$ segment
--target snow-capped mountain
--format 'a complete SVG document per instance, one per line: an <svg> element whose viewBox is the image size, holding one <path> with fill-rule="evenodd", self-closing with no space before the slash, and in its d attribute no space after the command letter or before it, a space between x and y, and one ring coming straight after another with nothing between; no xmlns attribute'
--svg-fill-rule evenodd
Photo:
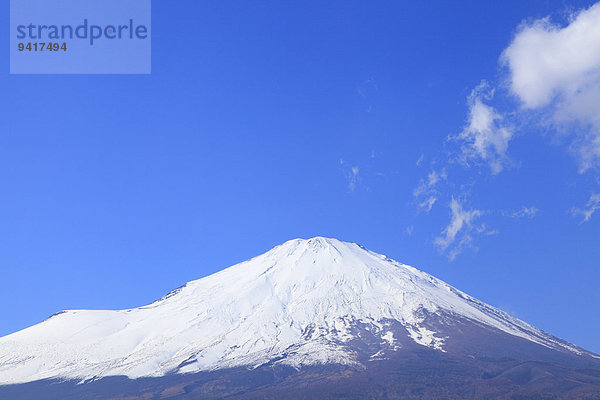
<svg viewBox="0 0 600 400"><path fill-rule="evenodd" d="M86 380L119 375L131 378L164 376L173 373L185 374L239 367L254 368L266 365L287 365L299 369L305 366L329 364L365 368L370 361L388 358L411 344L439 352L452 351L451 341L470 325L489 332L506 334L558 352L595 357L591 353L551 336L532 326L476 299L421 271L365 249L357 244L317 237L307 240L291 240L259 256L202 279L190 282L149 305L133 309L114 311L73 310L60 312L39 324L0 339L0 385L15 384L51 378Z"/></svg>

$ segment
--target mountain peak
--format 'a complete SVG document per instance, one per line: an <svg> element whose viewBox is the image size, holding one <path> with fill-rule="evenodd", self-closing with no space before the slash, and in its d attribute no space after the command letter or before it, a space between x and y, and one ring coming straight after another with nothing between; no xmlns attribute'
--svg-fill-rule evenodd
<svg viewBox="0 0 600 400"><path fill-rule="evenodd" d="M294 239L287 241L281 245L274 248L275 249L280 246L282 247L294 249L308 249L313 252L317 252L325 250L332 247L335 248L339 247L354 246L358 246L354 243L346 242L333 238L329 238L318 236L307 239L300 238Z"/></svg>

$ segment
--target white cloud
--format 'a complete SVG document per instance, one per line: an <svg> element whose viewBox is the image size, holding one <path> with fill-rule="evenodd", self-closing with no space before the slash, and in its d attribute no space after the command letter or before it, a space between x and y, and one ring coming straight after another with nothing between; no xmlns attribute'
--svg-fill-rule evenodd
<svg viewBox="0 0 600 400"><path fill-rule="evenodd" d="M421 154L419 158L418 158L416 162L416 166L420 166L422 163L424 159L424 154Z"/></svg>
<svg viewBox="0 0 600 400"><path fill-rule="evenodd" d="M350 172L348 176L348 180L349 180L348 186L351 192L354 192L357 183L359 179L359 168L358 166L354 166L350 168Z"/></svg>
<svg viewBox="0 0 600 400"><path fill-rule="evenodd" d="M463 160L467 165L472 161L487 163L490 167L493 174L497 174L502 171L508 160L506 153L508 148L508 144L513 135L513 129L505 124L503 116L497 112L494 108L484 103L484 100L488 101L493 98L494 92L486 82L482 82L478 87L473 90L468 99L469 111L468 123L462 132L458 135L458 139L463 142L461 156Z"/></svg>
<svg viewBox="0 0 600 400"><path fill-rule="evenodd" d="M590 198L583 209L573 208L571 211L574 216L580 215L583 216L583 222L589 221L595 212L600 209L600 193L595 193L590 196Z"/></svg>
<svg viewBox="0 0 600 400"><path fill-rule="evenodd" d="M447 177L446 171L443 168L440 172L432 171L428 174L427 181L427 185L430 187L434 187L440 180L441 179L446 179Z"/></svg>
<svg viewBox="0 0 600 400"><path fill-rule="evenodd" d="M438 192L435 186L441 181L447 179L447 174L444 168L439 171L432 170L428 175L426 179L421 179L419 185L413 191L413 195L417 201L418 208L426 212L429 212L438 199Z"/></svg>
<svg viewBox="0 0 600 400"><path fill-rule="evenodd" d="M548 105L558 95L572 95L591 82L598 80L598 69L600 65L600 3L574 16L571 23L563 28L552 23L546 18L522 25L510 46L503 53L502 60L507 63L511 71L511 89L521 100L526 108L536 108Z"/></svg>
<svg viewBox="0 0 600 400"><path fill-rule="evenodd" d="M418 203L418 205L419 209L423 210L427 213L431 210L437 201L437 197L433 196L431 196Z"/></svg>
<svg viewBox="0 0 600 400"><path fill-rule="evenodd" d="M442 232L442 236L435 239L434 243L444 252L449 249L448 256L451 261L466 248L471 246L472 240L471 232L474 230L474 221L482 215L482 211L478 210L464 210L462 205L456 199L452 198L450 205L451 215L451 220L448 226ZM486 229L483 227L475 229L478 232L482 232Z"/></svg>
<svg viewBox="0 0 600 400"><path fill-rule="evenodd" d="M539 211L538 207L533 206L529 207L524 206L520 209L515 211L509 212L502 212L503 215L506 216L513 218L530 218L530 219L535 217Z"/></svg>
<svg viewBox="0 0 600 400"><path fill-rule="evenodd" d="M596 126L588 132L584 134L580 134L578 138L571 144L571 150L577 155L579 160L580 172L584 172L592 168L596 167L596 168L600 167L600 123ZM600 104L600 99L599 99L597 104ZM598 112L600 115L600 110Z"/></svg>
<svg viewBox="0 0 600 400"><path fill-rule="evenodd" d="M360 181L360 175L359 177L360 170L359 166L350 166L342 159L340 159L340 164L343 168L348 182L348 188L350 192L354 192L357 186Z"/></svg>
<svg viewBox="0 0 600 400"><path fill-rule="evenodd" d="M551 123L557 127L574 129L578 132L571 144L571 149L577 156L581 172L600 165L600 2L572 16L569 24L563 27L552 23L546 18L522 25L511 43L501 56L501 61L510 68L510 89L521 101L524 109L536 110L548 113Z"/></svg>
<svg viewBox="0 0 600 400"><path fill-rule="evenodd" d="M457 245L452 248L448 253L448 258L451 262L452 261L466 248L472 247L472 237L469 235L464 235L460 240Z"/></svg>

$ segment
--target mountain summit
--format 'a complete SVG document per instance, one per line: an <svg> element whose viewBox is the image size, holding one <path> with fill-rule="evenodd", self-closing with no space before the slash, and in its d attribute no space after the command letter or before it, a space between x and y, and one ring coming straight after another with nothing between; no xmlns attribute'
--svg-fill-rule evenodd
<svg viewBox="0 0 600 400"><path fill-rule="evenodd" d="M144 377L189 376L241 368L249 371L289 367L296 371L321 366L359 371L367 370L373 365L424 351L436 357L490 358L508 356L516 360L531 358L537 361L596 363L598 356L550 335L498 309L479 301L424 272L365 249L359 245L328 238L316 237L308 240L299 239L291 240L259 256L199 280L190 282L149 305L133 309L113 311L72 310L58 313L40 324L0 339L0 385L16 385L35 381L56 379L82 383L112 376L124 376L131 380Z"/></svg>

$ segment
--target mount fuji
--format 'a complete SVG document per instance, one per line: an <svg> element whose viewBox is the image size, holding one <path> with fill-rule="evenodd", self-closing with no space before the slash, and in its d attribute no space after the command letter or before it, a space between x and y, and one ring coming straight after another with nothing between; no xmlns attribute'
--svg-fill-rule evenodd
<svg viewBox="0 0 600 400"><path fill-rule="evenodd" d="M326 238L290 240L264 254L178 288L152 304L133 309L112 311L72 310L59 312L37 325L0 339L0 398L21 399L97 399L326 398L571 398L600 399L600 356L544 332L496 308L486 304L417 269L368 250L359 245Z"/></svg>

